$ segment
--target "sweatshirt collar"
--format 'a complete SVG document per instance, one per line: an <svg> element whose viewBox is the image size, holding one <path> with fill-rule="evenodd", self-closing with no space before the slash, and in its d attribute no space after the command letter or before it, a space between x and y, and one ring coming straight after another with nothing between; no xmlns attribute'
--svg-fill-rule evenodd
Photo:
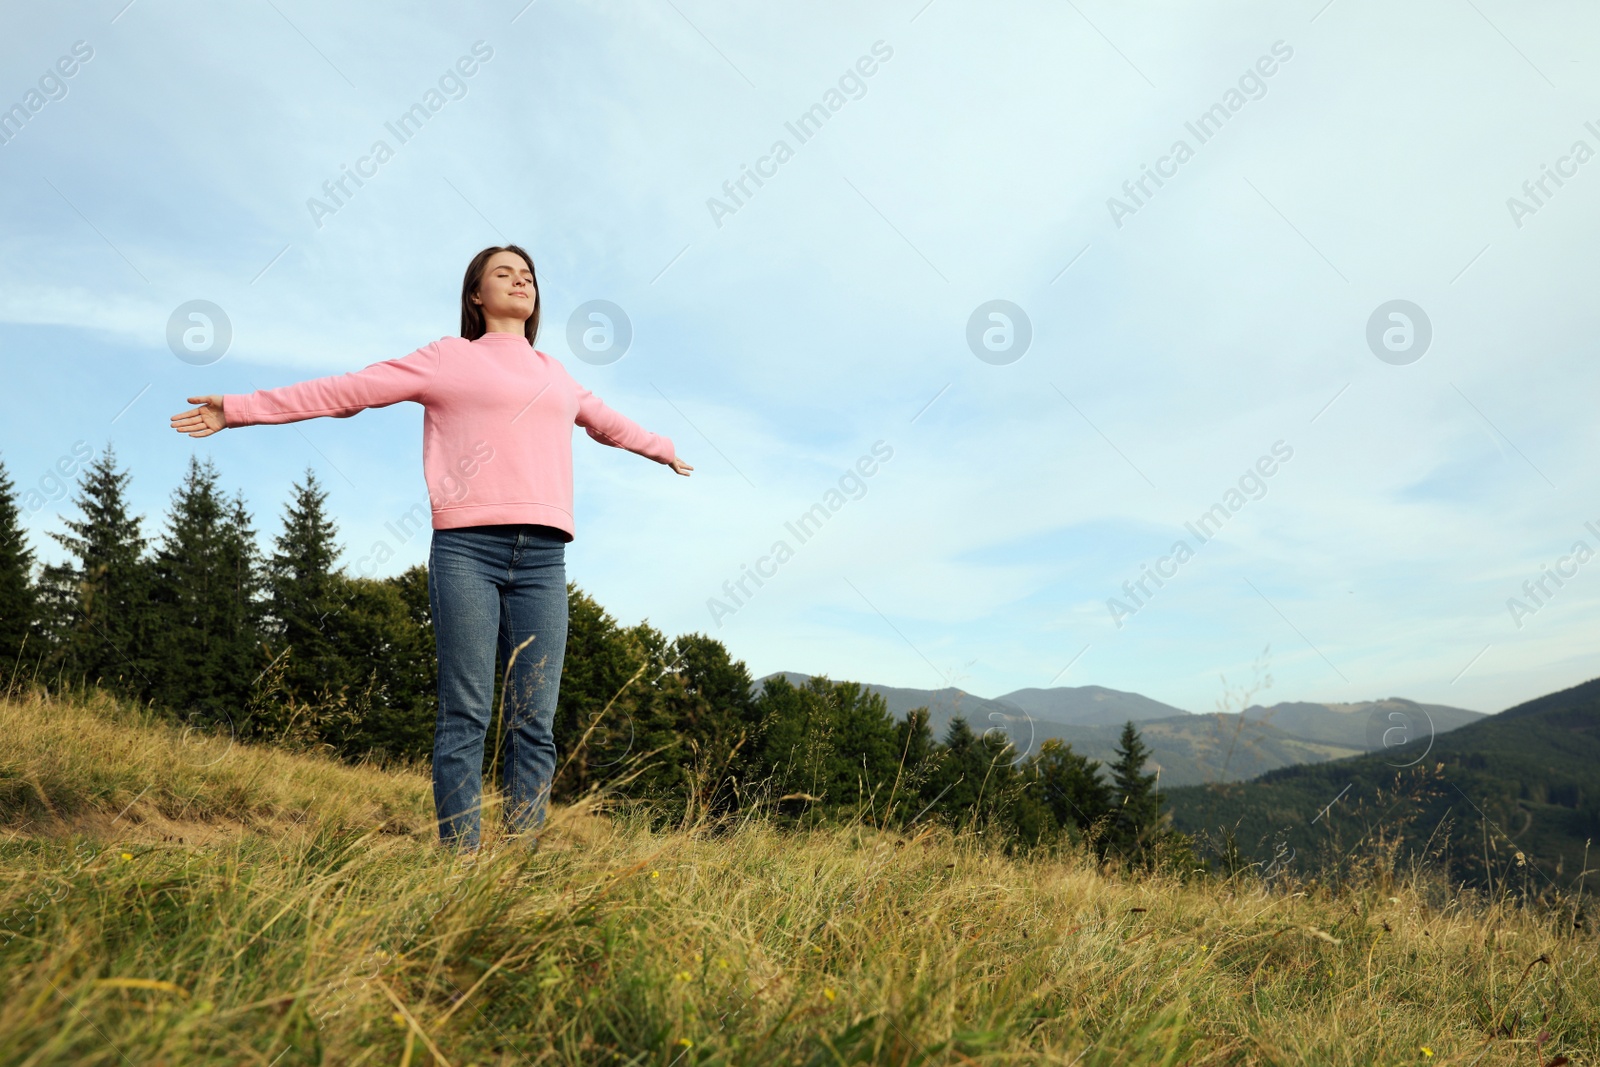
<svg viewBox="0 0 1600 1067"><path fill-rule="evenodd" d="M507 346L513 349L523 351L531 351L542 359L549 360L548 356L533 346L527 339L525 335L520 333L492 332L486 332L469 344L486 344L493 347Z"/></svg>

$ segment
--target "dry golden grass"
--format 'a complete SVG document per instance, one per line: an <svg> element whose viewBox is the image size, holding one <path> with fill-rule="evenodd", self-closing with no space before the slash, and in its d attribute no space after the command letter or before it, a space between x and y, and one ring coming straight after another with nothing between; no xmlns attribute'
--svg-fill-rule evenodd
<svg viewBox="0 0 1600 1067"><path fill-rule="evenodd" d="M1592 1062L1600 1045L1600 989L1594 933L1564 916L1448 896L1419 877L1342 892L1103 872L1083 854L1010 860L979 840L927 829L910 836L855 826L787 833L757 819L726 828L653 833L638 819L585 806L556 809L536 853L496 839L491 810L480 855L455 857L433 841L430 781L417 769L390 771L187 737L100 696L32 696L0 702L0 796L11 816L0 867L0 1064L327 1064L704 1063L1465 1064Z"/></svg>

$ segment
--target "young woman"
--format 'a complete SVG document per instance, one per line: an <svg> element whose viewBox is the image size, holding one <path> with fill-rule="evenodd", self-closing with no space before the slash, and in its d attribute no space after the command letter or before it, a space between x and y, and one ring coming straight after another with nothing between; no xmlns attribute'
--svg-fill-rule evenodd
<svg viewBox="0 0 1600 1067"><path fill-rule="evenodd" d="M542 825L557 756L552 733L568 625L564 545L573 539L571 441L573 424L597 441L647 456L685 476L694 469L677 458L671 439L642 429L577 383L557 360L532 347L540 321L540 298L531 256L516 245L486 248L471 260L462 285L461 337L443 337L402 358L375 363L359 371L251 393L189 397L197 407L172 416L172 427L197 439L234 426L292 422L320 416L346 418L366 408L411 401L424 405L423 460L434 527L428 563L430 605L438 660L438 704L433 762L434 800L441 844L475 850L479 845L482 759L492 708L497 654L507 673L504 686L506 831L532 839Z"/></svg>

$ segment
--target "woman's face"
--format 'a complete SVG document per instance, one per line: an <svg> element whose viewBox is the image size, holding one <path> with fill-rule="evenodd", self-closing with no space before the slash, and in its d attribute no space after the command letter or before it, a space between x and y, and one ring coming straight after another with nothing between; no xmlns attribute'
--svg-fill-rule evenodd
<svg viewBox="0 0 1600 1067"><path fill-rule="evenodd" d="M479 283L476 300L483 308L487 318L526 320L532 313L536 296L532 272L525 261L514 252L502 251L493 255L488 262Z"/></svg>

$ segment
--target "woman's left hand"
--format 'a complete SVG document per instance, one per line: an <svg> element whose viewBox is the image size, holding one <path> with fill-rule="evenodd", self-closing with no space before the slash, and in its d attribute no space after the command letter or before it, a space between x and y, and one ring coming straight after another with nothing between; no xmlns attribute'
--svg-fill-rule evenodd
<svg viewBox="0 0 1600 1067"><path fill-rule="evenodd" d="M676 473L684 476L688 476L688 472L695 469L675 456L669 465Z"/></svg>

